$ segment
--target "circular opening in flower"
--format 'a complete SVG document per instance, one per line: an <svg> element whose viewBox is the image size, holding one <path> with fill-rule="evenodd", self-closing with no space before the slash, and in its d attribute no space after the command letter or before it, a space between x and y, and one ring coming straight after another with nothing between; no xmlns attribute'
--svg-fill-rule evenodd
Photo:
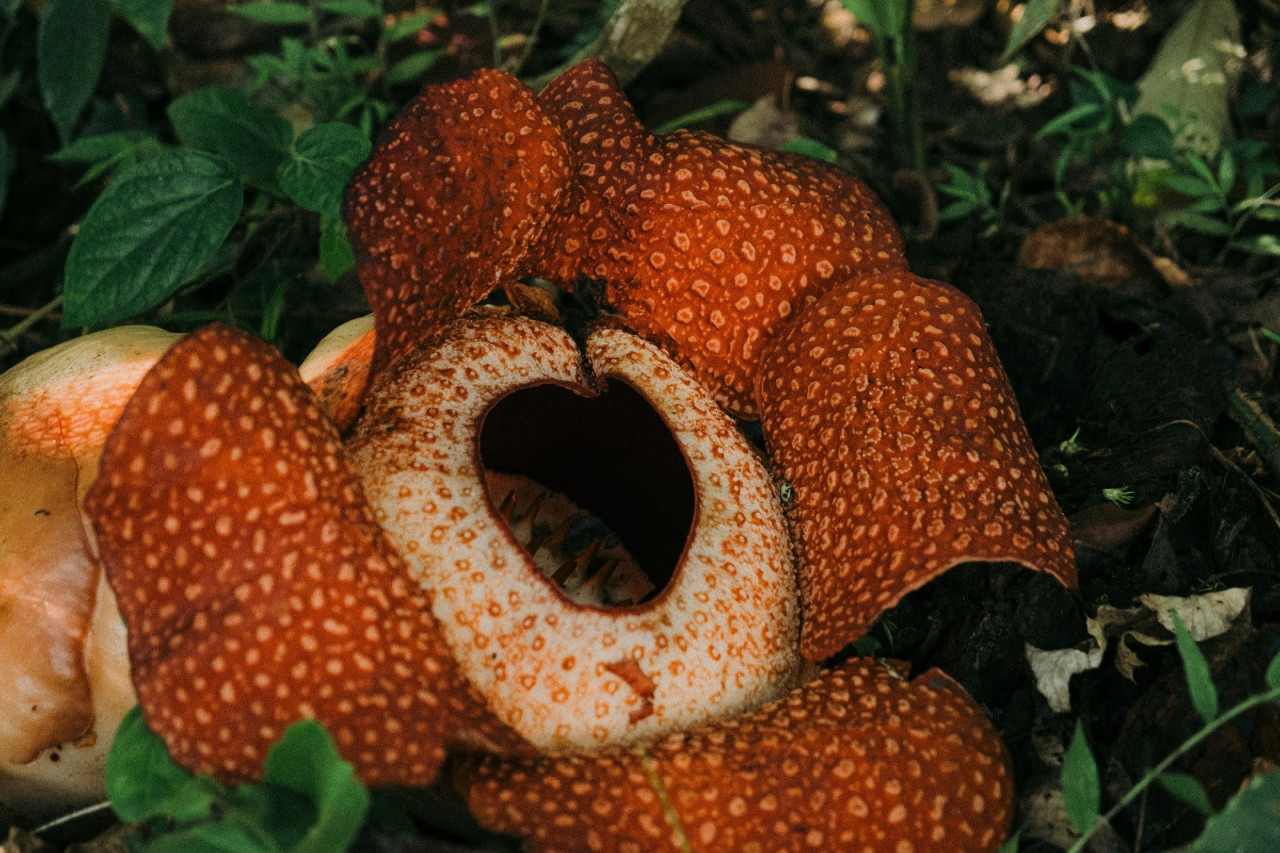
<svg viewBox="0 0 1280 853"><path fill-rule="evenodd" d="M557 384L544 384L514 391L496 402L485 417L480 436L480 453L492 502L526 550L569 599L585 605L630 606L656 596L670 581L689 537L696 502L687 461L664 420L635 389L623 381L611 380L600 397L585 397Z"/></svg>

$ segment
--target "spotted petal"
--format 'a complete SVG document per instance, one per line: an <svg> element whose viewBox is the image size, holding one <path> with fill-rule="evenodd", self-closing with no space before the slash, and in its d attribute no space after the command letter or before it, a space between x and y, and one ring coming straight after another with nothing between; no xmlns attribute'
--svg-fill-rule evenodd
<svg viewBox="0 0 1280 853"><path fill-rule="evenodd" d="M756 712L729 722L667 737L644 748L529 759L472 758L462 762L455 779L480 821L493 829L523 836L532 851L646 853L683 850L672 824L677 821L690 847L703 853L779 850L904 851L992 851L1002 843L1010 823L1012 787L1001 742L985 717L959 686L935 669L908 683L878 663L855 659Z"/></svg>
<svg viewBox="0 0 1280 853"><path fill-rule="evenodd" d="M348 186L345 217L358 257L358 272L378 322L375 373L414 347L416 342L461 314L505 280L526 274L524 263L531 246L537 242L571 175L560 134L535 103L533 92L507 73L483 69L468 79L426 89L385 131L385 137Z"/></svg>
<svg viewBox="0 0 1280 853"><path fill-rule="evenodd" d="M905 595L958 563L974 560L1011 561L1044 571L1074 588L1075 570L1065 518L1054 500L976 305L954 288L905 273L861 277L825 295L782 332L765 354L758 387L764 431L776 465L795 492L789 511L800 557L803 613L802 651L812 660L824 659L864 633L878 616Z"/></svg>
<svg viewBox="0 0 1280 853"><path fill-rule="evenodd" d="M563 133L578 179L547 244L547 259L538 266L542 275L570 282L579 273L607 281L609 302L642 334L656 341L672 340L724 408L736 415L754 417L753 382L760 353L769 339L800 309L834 284L856 274L905 268L901 239L891 217L868 187L851 174L807 157L734 144L706 133L680 131L656 138L640 125L608 68L590 60L572 67L549 85L538 100Z"/></svg>
<svg viewBox="0 0 1280 853"><path fill-rule="evenodd" d="M425 596L407 580L402 563L375 522L358 482L348 468L337 434L311 390L274 350L236 330L214 325L176 344L146 376L105 444L99 476L86 501L101 555L127 625L133 676L145 717L181 766L233 780L258 776L267 749L295 719L316 718L333 733L339 752L368 784L423 784L433 779L448 742L458 737L463 720L478 720L484 737L514 737L494 722L491 728L441 642Z"/></svg>

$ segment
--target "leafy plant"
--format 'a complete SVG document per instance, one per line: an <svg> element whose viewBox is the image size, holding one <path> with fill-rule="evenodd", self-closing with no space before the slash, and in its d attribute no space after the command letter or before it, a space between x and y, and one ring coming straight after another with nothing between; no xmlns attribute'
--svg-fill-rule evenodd
<svg viewBox="0 0 1280 853"><path fill-rule="evenodd" d="M313 720L292 724L265 758L262 782L229 788L207 775L193 776L172 763L161 740L148 727L136 707L122 722L108 756L104 778L111 807L122 820L137 825L149 852L184 851L195 853L233 850L255 853L339 853L351 846L369 810L371 797L354 776L353 768L339 757L327 732Z"/></svg>
<svg viewBox="0 0 1280 853"><path fill-rule="evenodd" d="M1007 184L998 201L994 197L988 182L986 163L981 164L977 172L971 172L951 163L943 163L950 180L937 186L939 193L950 198L950 202L938 212L938 222L943 223L975 217L988 232L992 232L1003 218L1003 210L1008 191Z"/></svg>
<svg viewBox="0 0 1280 853"><path fill-rule="evenodd" d="M1101 793L1098 768L1079 721L1062 765L1062 790L1068 818L1081 835L1068 853L1083 852L1100 824L1111 820L1155 783L1207 816L1205 828L1189 849L1194 853L1272 851L1280 844L1280 826L1274 818L1280 803L1280 770L1257 777L1245 790L1238 793L1214 816L1208 796L1196 778L1170 770L1176 762L1226 723L1264 704L1280 702L1280 654L1271 661L1265 675L1265 689L1223 712L1206 660L1177 613L1172 614L1176 646L1182 662L1192 704L1206 724L1136 782L1106 813L1100 815Z"/></svg>
<svg viewBox="0 0 1280 853"><path fill-rule="evenodd" d="M429 19L425 10L387 24L382 3L359 0L247 3L233 10L256 21L307 25L308 37L282 39L280 52L248 59L258 76L244 89L211 85L172 101L166 112L177 145L164 143L161 129L114 130L75 137L74 130L98 76L97 35L105 27L93 16L64 14L65 0L51 0L42 19L40 67L52 69L88 39L91 43L74 76L89 86L76 90L58 69L40 73L48 108L65 145L53 160L86 167L85 182L110 175L110 182L83 218L67 259L63 296L64 327L114 324L154 309L181 292L222 281L220 308L176 317L204 322L214 316L237 323L241 312L260 314L256 332L274 340L291 291L310 289L308 267L318 256L324 276L332 282L355 262L340 216L342 188L370 149L370 137L403 98L393 88L416 79L438 55L406 44ZM156 46L163 41L170 0L117 0L116 10ZM350 34L362 28L374 34L371 42Z"/></svg>
<svg viewBox="0 0 1280 853"><path fill-rule="evenodd" d="M915 90L916 51L913 27L914 0L841 0L843 6L870 30L885 76L886 112L889 120L893 151L898 153L902 166L920 172L925 170L924 138L917 94Z"/></svg>

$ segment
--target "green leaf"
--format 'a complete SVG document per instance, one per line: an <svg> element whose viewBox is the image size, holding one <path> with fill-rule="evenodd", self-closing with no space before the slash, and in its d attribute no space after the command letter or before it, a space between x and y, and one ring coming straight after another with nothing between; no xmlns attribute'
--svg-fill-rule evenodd
<svg viewBox="0 0 1280 853"><path fill-rule="evenodd" d="M722 116L742 112L751 106L749 102L733 100L721 100L706 106L685 113L667 121L655 128L653 132L660 135L701 122Z"/></svg>
<svg viewBox="0 0 1280 853"><path fill-rule="evenodd" d="M1276 654L1271 661L1265 673L1265 680L1268 686L1273 690L1280 690L1280 654Z"/></svg>
<svg viewBox="0 0 1280 853"><path fill-rule="evenodd" d="M64 289L64 326L71 327L117 323L158 305L174 293L213 256L237 221L243 202L243 190L222 161L197 152L180 151L135 164L117 174L85 216L67 259Z"/></svg>
<svg viewBox="0 0 1280 853"><path fill-rule="evenodd" d="M262 0L262 2L254 2L228 7L231 12L262 23L289 25L309 23L312 19L312 13L305 4L290 2L271 2L271 0Z"/></svg>
<svg viewBox="0 0 1280 853"><path fill-rule="evenodd" d="M37 36L38 79L45 106L53 120L63 144L69 141L75 124L92 96L104 64L110 28L110 9L107 0L49 0L39 22Z"/></svg>
<svg viewBox="0 0 1280 853"><path fill-rule="evenodd" d="M1171 794L1207 816L1215 812L1204 788L1196 778L1188 774L1167 771L1157 777L1160 784Z"/></svg>
<svg viewBox="0 0 1280 853"><path fill-rule="evenodd" d="M1081 721L1077 720L1075 731L1069 746L1064 755L1061 771L1061 783L1065 807L1070 821L1074 828L1081 833L1089 831L1097 821L1101 800L1100 780L1096 764L1085 737Z"/></svg>
<svg viewBox="0 0 1280 853"><path fill-rule="evenodd" d="M319 259L328 281L333 282L355 265L354 250L349 239L343 222L339 219L322 216L319 240Z"/></svg>
<svg viewBox="0 0 1280 853"><path fill-rule="evenodd" d="M382 13L378 5L362 0L321 0L316 3L317 8L330 13L343 16L375 19L381 17Z"/></svg>
<svg viewBox="0 0 1280 853"><path fill-rule="evenodd" d="M1120 142L1125 151L1134 156L1165 160L1171 160L1174 156L1174 135L1167 123L1158 117L1150 115L1140 115L1122 129L1120 136Z"/></svg>
<svg viewBox="0 0 1280 853"><path fill-rule="evenodd" d="M274 187L276 170L288 155L293 130L286 120L253 104L242 90L229 87L206 87L195 91L172 102L166 111L179 138L185 145L225 157L240 175L256 183Z"/></svg>
<svg viewBox="0 0 1280 853"><path fill-rule="evenodd" d="M1022 829L1014 830L1012 835L1008 838L997 853L1016 853L1019 849Z"/></svg>
<svg viewBox="0 0 1280 853"><path fill-rule="evenodd" d="M315 819L300 841L288 848L295 853L323 853L334 850L345 850L356 837L370 803L369 794L356 779L351 765L340 758L327 731L316 721L302 720L290 726L283 737L269 752L264 765L263 782L295 792L315 804Z"/></svg>
<svg viewBox="0 0 1280 853"><path fill-rule="evenodd" d="M203 823L162 836L148 843L144 853L278 853L279 848L265 840L254 836L243 827L228 821Z"/></svg>
<svg viewBox="0 0 1280 853"><path fill-rule="evenodd" d="M1280 236L1273 234L1261 234L1234 240L1232 246L1256 254L1280 256Z"/></svg>
<svg viewBox="0 0 1280 853"><path fill-rule="evenodd" d="M1239 19L1232 0L1196 0L1168 33L1137 85L1141 94L1134 108L1135 114L1163 115L1172 110L1186 122L1179 132L1179 148L1193 145L1201 154L1211 155L1220 140L1231 136L1230 95L1239 76L1244 50L1241 41Z"/></svg>
<svg viewBox="0 0 1280 853"><path fill-rule="evenodd" d="M1213 218L1187 210L1181 210L1165 214L1161 217L1164 222L1171 225L1184 227L1199 233L1215 237L1229 237L1232 229L1220 219Z"/></svg>
<svg viewBox="0 0 1280 853"><path fill-rule="evenodd" d="M1280 772L1272 772L1254 779L1245 790L1233 797L1218 815L1209 818L1202 834L1191 846L1192 853L1272 853L1280 848Z"/></svg>
<svg viewBox="0 0 1280 853"><path fill-rule="evenodd" d="M1001 61L1006 62L1032 38L1046 27L1057 14L1064 0L1030 0L1025 5L1022 15L1010 32Z"/></svg>
<svg viewBox="0 0 1280 853"><path fill-rule="evenodd" d="M48 160L59 163L89 164L112 160L133 150L141 144L155 139L150 134L139 130L125 130L84 136L56 152L48 156Z"/></svg>
<svg viewBox="0 0 1280 853"><path fill-rule="evenodd" d="M1216 188L1200 177L1186 174L1173 173L1158 176L1157 181L1162 185L1172 190L1194 198L1216 195Z"/></svg>
<svg viewBox="0 0 1280 853"><path fill-rule="evenodd" d="M7 197L9 179L15 167L16 156L6 134L0 131L0 214L3 211Z"/></svg>
<svg viewBox="0 0 1280 853"><path fill-rule="evenodd" d="M390 44L415 35L429 24L436 15L435 10L427 10L413 13L398 20L384 32L383 43Z"/></svg>
<svg viewBox="0 0 1280 853"><path fill-rule="evenodd" d="M1190 695L1194 707L1206 722L1210 722L1217 717L1219 707L1218 694L1212 680L1208 663L1177 612L1171 611L1177 648L1182 661Z"/></svg>
<svg viewBox="0 0 1280 853"><path fill-rule="evenodd" d="M909 4L898 0L842 0L842 5L879 38L889 38L900 39L906 36L905 28L907 24Z"/></svg>
<svg viewBox="0 0 1280 853"><path fill-rule="evenodd" d="M386 80L392 84L399 84L413 81L430 68L445 51L441 49L421 51L411 54L393 65L386 73Z"/></svg>
<svg viewBox="0 0 1280 853"><path fill-rule="evenodd" d="M355 168L368 157L371 149L370 140L358 129L348 124L332 122L316 125L304 132L297 140L290 158L281 164L277 176L280 187L296 202L304 208L334 217L340 217L343 191Z"/></svg>
<svg viewBox="0 0 1280 853"><path fill-rule="evenodd" d="M828 163L835 163L839 155L835 149L817 140L807 137L799 137L786 142L780 150L785 152L799 154Z"/></svg>
<svg viewBox="0 0 1280 853"><path fill-rule="evenodd" d="M1062 113L1042 126L1035 135L1038 140L1054 134L1061 133L1066 134L1077 129L1077 125L1082 124L1085 118L1094 119L1102 115L1102 110L1097 104L1087 103L1073 107Z"/></svg>
<svg viewBox="0 0 1280 853"><path fill-rule="evenodd" d="M195 779L176 765L169 756L162 741L146 724L139 708L135 707L126 715L118 729L107 757L104 778L107 795L113 810L125 822L138 823L160 815L168 815L181 819L195 819L208 815L212 803L219 794L219 786L211 780Z"/></svg>
<svg viewBox="0 0 1280 853"><path fill-rule="evenodd" d="M117 11L139 35L143 37L157 52L163 48L174 0L115 0L115 6Z"/></svg>

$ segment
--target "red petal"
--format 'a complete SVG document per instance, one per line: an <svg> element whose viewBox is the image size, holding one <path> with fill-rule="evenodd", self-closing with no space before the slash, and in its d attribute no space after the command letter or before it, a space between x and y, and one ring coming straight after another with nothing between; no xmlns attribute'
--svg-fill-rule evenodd
<svg viewBox="0 0 1280 853"><path fill-rule="evenodd" d="M333 427L296 371L268 346L228 327L209 327L178 343L146 376L107 442L99 476L86 501L103 560L127 625L133 675L145 716L181 766L233 780L258 776L266 750L292 721L314 717L332 732L339 751L367 784L422 784L431 780L460 721L475 713L474 701L444 648L424 594L408 581L402 564L374 520Z"/></svg>
<svg viewBox="0 0 1280 853"><path fill-rule="evenodd" d="M702 853L810 849L862 851L986 851L998 849L1009 828L1012 788L1003 747L989 722L959 686L935 670L907 683L872 661L854 660L761 710L730 722L668 737L640 751L626 750L526 760L473 758L463 762L455 779L480 821L490 828L523 836L533 851L680 851L650 774L655 774L692 847Z"/></svg>
<svg viewBox="0 0 1280 853"><path fill-rule="evenodd" d="M375 373L489 293L505 279L522 275L525 257L539 238L571 175L559 132L536 105L533 92L509 74L483 69L467 80L427 88L387 129L372 158L357 173L347 191L346 223L358 253L360 277L378 322Z"/></svg>
<svg viewBox="0 0 1280 853"><path fill-rule="evenodd" d="M1076 571L1066 522L1052 495L977 307L955 288L903 273L861 277L827 294L785 329L766 353L758 385L763 427L777 467L795 491L789 510L800 556L804 621L802 649L811 660L824 659L864 633L874 620L903 596L960 562L976 560L1017 562L1048 573L1074 588Z"/></svg>
<svg viewBox="0 0 1280 853"><path fill-rule="evenodd" d="M832 285L855 274L905 268L900 235L887 212L866 185L847 172L806 157L732 144L705 133L682 132L655 138L640 125L609 70L596 61L574 66L550 85L538 100L561 128L578 172L578 184L563 210L569 220L557 224L541 274L567 282L579 273L607 280L609 300L640 333L656 341L672 340L722 405L732 413L754 417L753 382L761 350L780 325Z"/></svg>

